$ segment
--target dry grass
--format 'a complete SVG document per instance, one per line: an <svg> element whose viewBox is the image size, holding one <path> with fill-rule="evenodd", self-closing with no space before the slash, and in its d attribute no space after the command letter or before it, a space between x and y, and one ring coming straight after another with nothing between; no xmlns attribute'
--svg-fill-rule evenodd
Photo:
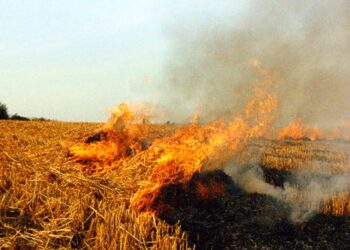
<svg viewBox="0 0 350 250"><path fill-rule="evenodd" d="M62 248L105 249L188 249L187 237L178 226L170 226L153 215L146 213L138 213L129 207L130 198L138 189L149 174L150 169L147 162L143 159L143 153L138 154L121 167L115 170L95 176L84 174L76 163L67 157L69 147L83 140L98 130L102 124L85 123L0 121L0 249L43 249ZM319 169L333 173L339 173L350 170L346 151L349 144L325 142L283 142L262 140L252 143L241 156L241 160L245 162L250 161L273 168L294 171L313 171ZM350 212L350 201L348 193L336 195L324 207L322 212L339 215ZM153 126L150 132L150 141L173 132L178 127L172 126Z"/></svg>
<svg viewBox="0 0 350 250"><path fill-rule="evenodd" d="M319 173L327 176L334 175L339 175L350 172L349 152L350 143L347 141L320 141L286 140L275 140L271 141L257 140L249 145L248 149L243 152L241 156L241 162L251 162L256 163L267 168L288 171L294 173ZM322 208L320 212L337 216L350 215L350 195L347 191L333 194L331 199L324 199ZM297 195L304 196L303 191Z"/></svg>
<svg viewBox="0 0 350 250"><path fill-rule="evenodd" d="M101 124L48 122L30 122L0 121L0 144L1 148L0 159L0 249L27 249L68 248L99 249L188 249L186 236L178 226L169 226L152 215L144 213L137 213L129 208L129 198L131 193L137 189L135 182L147 173L147 167L138 159L118 171L102 176L96 177L84 175L77 166L67 158L67 147L82 139L87 135L91 135Z"/></svg>
<svg viewBox="0 0 350 250"><path fill-rule="evenodd" d="M281 141L277 140L271 141L258 140L250 144L247 150L245 150L241 156L241 160L245 162L249 161L270 168L295 172L301 171L310 172L315 171L333 174L345 172L350 170L350 163L348 154L350 143L346 142L318 141Z"/></svg>

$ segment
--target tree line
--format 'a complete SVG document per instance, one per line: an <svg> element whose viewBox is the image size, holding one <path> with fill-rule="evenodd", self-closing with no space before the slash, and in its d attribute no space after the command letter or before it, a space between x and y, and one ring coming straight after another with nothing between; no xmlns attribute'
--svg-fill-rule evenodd
<svg viewBox="0 0 350 250"><path fill-rule="evenodd" d="M6 105L4 103L0 102L0 120L19 120L23 121L36 120L45 121L48 119L42 118L33 118L31 119L24 116L22 116L16 113L12 115L9 115L8 113L8 109Z"/></svg>

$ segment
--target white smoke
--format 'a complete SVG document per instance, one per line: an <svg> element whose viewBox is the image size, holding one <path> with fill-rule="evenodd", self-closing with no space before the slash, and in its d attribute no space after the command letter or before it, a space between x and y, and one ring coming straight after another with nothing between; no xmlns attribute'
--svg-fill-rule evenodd
<svg viewBox="0 0 350 250"><path fill-rule="evenodd" d="M283 185L283 187L278 187L265 182L262 168L257 165L247 166L242 166L235 164L228 164L224 170L225 173L232 177L233 181L241 188L248 193L257 193L271 196L289 205L291 210L290 219L293 223L300 223L306 221L314 215L320 212L324 203L339 193L346 192L350 192L350 174L328 175L319 175L319 173L308 174L302 173L295 173L293 177L293 184L287 181Z"/></svg>

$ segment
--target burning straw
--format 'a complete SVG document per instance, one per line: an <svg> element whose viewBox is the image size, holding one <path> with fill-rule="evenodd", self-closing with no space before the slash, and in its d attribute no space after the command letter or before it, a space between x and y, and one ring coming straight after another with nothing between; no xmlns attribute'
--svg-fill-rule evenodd
<svg viewBox="0 0 350 250"><path fill-rule="evenodd" d="M272 78L272 70L264 67L256 60L252 60L251 65L261 76L255 85L253 98L247 103L244 113L233 117L230 121L216 120L204 125L191 125L181 128L171 136L156 140L141 154L150 172L149 176L143 181L139 189L131 199L131 205L140 211L152 211L152 205L161 187L176 183L185 183L192 177L194 173L206 170L212 170L221 168L244 148L252 138L267 136L274 117L277 106L277 99L274 93L274 82ZM142 129L132 121L139 117L126 106L121 105L111 120L113 125L106 126L102 132L104 136L94 143L86 143L73 147L70 151L74 159L84 164L83 168L89 172L97 172L112 168L117 169L127 165L132 156L136 156L141 152L144 135L139 133Z"/></svg>
<svg viewBox="0 0 350 250"><path fill-rule="evenodd" d="M83 170L89 173L101 174L113 170L120 172L137 162L142 162L142 171L137 175L130 177L134 185L130 192L130 204L135 210L161 213L161 207L153 206L163 187L173 184L183 184L188 182L195 173L220 169L224 169L233 179L242 188L247 192L267 194L287 203L292 208L291 221L300 222L306 220L312 215L321 211L324 204L333 198L336 193L348 191L348 184L338 187L335 180L325 183L314 177L308 179L308 184L302 183L300 188L290 185L286 182L283 187L276 187L267 183L264 179L262 171L258 166L247 171L244 165L234 164L251 140L258 138L268 138L272 136L270 131L276 114L278 100L275 91L278 80L276 72L261 65L255 58L250 64L261 77L256 81L252 97L247 103L243 113L234 116L229 120L218 119L204 125L192 124L177 129L173 135L157 139L152 142L147 141L147 135L151 126L143 122L149 118L149 113L134 109L123 104L114 110L112 117L102 131L90 138L84 143L74 146L70 150L73 159L81 163ZM313 129L303 129L298 121L280 133L280 138L285 138L286 134L292 133L292 138L299 139L306 135L313 133ZM203 190L202 197L208 196L205 191L206 187L198 184L198 188ZM297 179L302 175L295 174ZM324 208L324 212L332 210Z"/></svg>

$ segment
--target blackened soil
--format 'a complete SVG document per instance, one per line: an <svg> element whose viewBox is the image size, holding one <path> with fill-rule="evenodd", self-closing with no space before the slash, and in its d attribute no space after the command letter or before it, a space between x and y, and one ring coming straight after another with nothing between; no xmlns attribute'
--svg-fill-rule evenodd
<svg viewBox="0 0 350 250"><path fill-rule="evenodd" d="M283 187L283 184L287 182L293 182L293 175L289 172L284 170L280 170L269 168L262 166L262 167L264 174L265 181L275 186L282 187Z"/></svg>
<svg viewBox="0 0 350 250"><path fill-rule="evenodd" d="M337 217L319 214L302 224L293 224L288 220L289 210L288 206L268 196L259 194L247 194L236 187L230 177L220 171L203 174L195 174L190 182L185 185L171 185L164 187L156 203L160 209L157 216L172 224L179 222L184 230L188 232L191 244L195 244L197 249L258 249L262 248L275 249L308 249L312 248L321 249L347 249L350 245L350 217ZM210 178L225 183L225 192L219 197L207 199L198 198L198 191L195 184L199 181L209 183Z"/></svg>
<svg viewBox="0 0 350 250"><path fill-rule="evenodd" d="M291 185L300 187L304 187L309 184L310 179L311 180L317 180L323 183L329 183L332 179L333 176L328 174L317 173L304 173L300 175L296 175L291 173L291 172L284 170L279 170L270 168L263 166L261 166L262 169L264 173L264 178L266 182L275 186L282 187L283 187L285 183L287 183Z"/></svg>

